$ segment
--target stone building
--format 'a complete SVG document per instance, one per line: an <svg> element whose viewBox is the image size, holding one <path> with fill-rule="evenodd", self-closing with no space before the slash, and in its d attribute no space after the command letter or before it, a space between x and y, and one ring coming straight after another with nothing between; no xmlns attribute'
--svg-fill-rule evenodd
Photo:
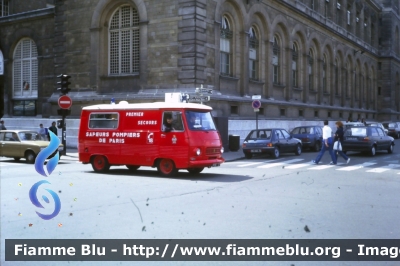
<svg viewBox="0 0 400 266"><path fill-rule="evenodd" d="M79 117L81 107L97 103L109 103L111 99L133 102L148 102L164 100L165 92L180 92L193 95L197 87L213 88L211 100L208 104L214 108L214 115L234 119L253 119L252 95L262 95L259 117L272 120L343 120L364 118L368 120L400 120L400 8L398 0L162 0L0 0L0 67L1 111L5 117L35 116L44 117L56 116L58 107L57 75L63 73L71 76L72 117Z"/></svg>

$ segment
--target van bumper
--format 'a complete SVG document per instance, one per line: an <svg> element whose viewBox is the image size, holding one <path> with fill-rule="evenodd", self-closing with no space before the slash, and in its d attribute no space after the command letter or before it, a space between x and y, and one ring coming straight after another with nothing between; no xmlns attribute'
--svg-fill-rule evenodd
<svg viewBox="0 0 400 266"><path fill-rule="evenodd" d="M206 160L190 161L189 163L189 167L210 167L221 166L219 165L223 163L226 161L222 158L218 159L208 160Z"/></svg>

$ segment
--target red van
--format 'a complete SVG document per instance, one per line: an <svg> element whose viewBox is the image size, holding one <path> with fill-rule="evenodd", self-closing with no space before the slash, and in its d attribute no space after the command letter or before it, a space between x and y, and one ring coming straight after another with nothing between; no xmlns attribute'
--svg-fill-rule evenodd
<svg viewBox="0 0 400 266"><path fill-rule="evenodd" d="M125 165L132 171L136 170L141 166L157 167L159 173L164 176L174 176L179 169L185 169L192 173L199 173L206 167L218 166L225 161L222 156L223 150L222 142L219 133L216 129L211 114L212 107L193 103L172 103L162 102L130 104L124 101L118 104L106 104L87 106L82 109L78 139L79 161L85 164L91 163L95 172L105 172L113 165Z"/></svg>

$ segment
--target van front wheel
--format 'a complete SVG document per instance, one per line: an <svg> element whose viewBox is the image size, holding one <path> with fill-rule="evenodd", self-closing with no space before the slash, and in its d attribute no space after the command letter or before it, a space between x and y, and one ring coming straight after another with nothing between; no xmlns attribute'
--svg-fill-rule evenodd
<svg viewBox="0 0 400 266"><path fill-rule="evenodd" d="M101 155L97 155L93 156L91 161L92 167L95 172L105 172L109 170L110 166L106 157Z"/></svg>
<svg viewBox="0 0 400 266"><path fill-rule="evenodd" d="M158 171L160 175L168 177L173 176L178 172L173 161L171 159L167 159L163 158L164 159L160 159L157 166Z"/></svg>

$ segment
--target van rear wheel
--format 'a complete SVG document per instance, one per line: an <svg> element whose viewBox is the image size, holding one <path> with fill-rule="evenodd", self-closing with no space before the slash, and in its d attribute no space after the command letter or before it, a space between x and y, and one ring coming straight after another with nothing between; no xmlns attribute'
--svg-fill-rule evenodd
<svg viewBox="0 0 400 266"><path fill-rule="evenodd" d="M163 158L164 159L160 159L158 162L157 168L160 175L168 177L173 176L178 172L173 161L171 159L167 159Z"/></svg>
<svg viewBox="0 0 400 266"><path fill-rule="evenodd" d="M109 170L110 166L106 157L102 155L97 155L93 156L91 161L92 167L95 172L105 172Z"/></svg>

